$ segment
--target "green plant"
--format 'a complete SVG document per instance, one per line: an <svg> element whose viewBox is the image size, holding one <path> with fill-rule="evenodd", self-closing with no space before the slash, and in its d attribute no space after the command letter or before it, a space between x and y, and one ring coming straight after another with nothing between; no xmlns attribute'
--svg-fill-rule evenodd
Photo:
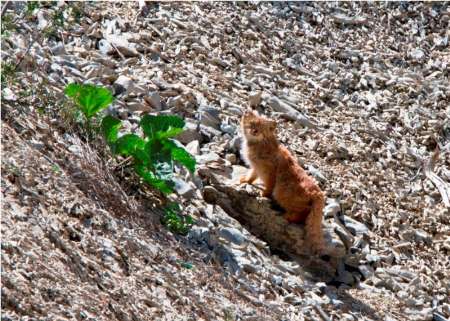
<svg viewBox="0 0 450 321"><path fill-rule="evenodd" d="M164 215L161 220L161 223L167 227L171 231L178 234L186 235L189 231L194 222L191 216L187 215L180 215L180 209L179 204L175 203L170 203L164 210ZM187 265L186 268L192 268L192 265Z"/></svg>
<svg viewBox="0 0 450 321"><path fill-rule="evenodd" d="M183 131L185 124L184 120L175 115L160 115L156 116L146 115L142 117L139 124L143 132L143 138L130 132L119 136L122 125L120 120L107 114L101 121L100 128L103 135L113 154L132 158L133 166L136 173L147 183L165 194L173 192L173 184L172 180L175 162L182 164L191 172L195 171L196 161L174 137ZM113 100L112 94L105 88L92 85L83 85L72 83L65 88L65 94L73 100L76 106L84 115L88 126L90 126L90 119L108 106ZM162 224L175 233L186 235L194 222L190 215L180 215L180 206L176 203L171 203L164 210L164 215L161 220ZM191 270L192 264L185 262L184 267Z"/></svg>
<svg viewBox="0 0 450 321"><path fill-rule="evenodd" d="M132 158L132 162L135 172L147 183L165 194L172 193L174 185L172 181L175 162L184 165L189 171L194 172L196 163L194 159L174 137L183 131L185 122L177 116L171 115L161 115L157 116L145 115L139 123L144 135L141 137L132 133L126 133L119 137L119 132L122 125L121 121L114 117L107 115L101 120L101 130L113 154ZM65 90L66 95L72 98L84 115L90 127L89 119L108 106L113 100L111 93L106 88L90 85L69 84Z"/></svg>
<svg viewBox="0 0 450 321"><path fill-rule="evenodd" d="M2 16L1 23L1 36L4 37L8 37L10 32L11 31L15 31L17 28L14 17L12 14L5 14Z"/></svg>
<svg viewBox="0 0 450 321"><path fill-rule="evenodd" d="M59 27L63 27L64 25L64 20L65 22L64 15L64 11L62 10L57 10L53 12L52 17L53 24Z"/></svg>
<svg viewBox="0 0 450 321"><path fill-rule="evenodd" d="M39 1L27 1L26 12L27 15L29 15L33 14L34 10L40 7L40 5Z"/></svg>
<svg viewBox="0 0 450 321"><path fill-rule="evenodd" d="M121 121L111 116L105 116L102 121L102 132L113 153L127 157L130 156L133 158L133 165L136 172L144 181L166 194L173 192L173 185L172 180L175 161L185 166L189 171L194 172L196 163L194 158L173 138L182 131L185 124L181 118L171 115L162 115L156 116L146 115L139 122L145 136L142 138L135 134L125 134L119 138L118 135L121 125Z"/></svg>
<svg viewBox="0 0 450 321"><path fill-rule="evenodd" d="M1 81L2 87L5 87L10 80L12 80L13 77L15 73L15 67L12 63L6 62L2 62L1 65L1 72L0 70L1 77Z"/></svg>
<svg viewBox="0 0 450 321"><path fill-rule="evenodd" d="M73 99L73 100L84 114L86 120L90 120L93 116L113 102L114 98L111 93L108 89L102 87L89 84L85 84L81 85L79 84L73 83L68 85L65 89L65 94Z"/></svg>
<svg viewBox="0 0 450 321"><path fill-rule="evenodd" d="M194 267L192 263L190 262L186 262L179 260L177 260L177 263L184 268L189 269L193 269Z"/></svg>
<svg viewBox="0 0 450 321"><path fill-rule="evenodd" d="M82 6L82 3L78 2L71 2L71 16L74 18L75 22L79 23L81 19L85 14L81 6Z"/></svg>

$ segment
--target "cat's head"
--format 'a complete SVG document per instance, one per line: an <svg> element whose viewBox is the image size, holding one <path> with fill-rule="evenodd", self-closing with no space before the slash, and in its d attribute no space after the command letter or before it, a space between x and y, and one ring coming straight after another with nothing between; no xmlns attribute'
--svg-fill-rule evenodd
<svg viewBox="0 0 450 321"><path fill-rule="evenodd" d="M274 138L276 134L276 122L265 117L261 116L255 111L251 110L247 110L243 115L241 121L241 128L243 133L245 137L248 141L259 141L270 138Z"/></svg>

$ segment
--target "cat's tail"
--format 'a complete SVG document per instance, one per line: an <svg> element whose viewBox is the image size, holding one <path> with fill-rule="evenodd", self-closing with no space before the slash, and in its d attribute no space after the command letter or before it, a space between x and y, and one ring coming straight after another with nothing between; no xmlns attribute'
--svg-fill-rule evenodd
<svg viewBox="0 0 450 321"><path fill-rule="evenodd" d="M305 224L306 232L306 236L311 248L315 253L319 254L323 251L325 246L324 241L322 226L323 215L323 211L325 204L325 198L323 192L319 191L314 195L312 208L309 214L306 219Z"/></svg>

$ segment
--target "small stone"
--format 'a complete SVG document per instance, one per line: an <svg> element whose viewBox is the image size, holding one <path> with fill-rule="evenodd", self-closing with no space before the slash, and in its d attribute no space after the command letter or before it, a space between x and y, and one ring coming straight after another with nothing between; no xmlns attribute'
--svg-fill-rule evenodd
<svg viewBox="0 0 450 321"><path fill-rule="evenodd" d="M4 88L2 91L2 98L6 100L12 101L16 101L17 99L17 97L12 90L8 88Z"/></svg>
<svg viewBox="0 0 450 321"><path fill-rule="evenodd" d="M343 306L344 304L344 302L340 300L336 299L332 299L331 302L331 304L337 308L339 308Z"/></svg>
<svg viewBox="0 0 450 321"><path fill-rule="evenodd" d="M205 164L213 162L217 162L221 159L219 155L213 152L209 152L211 153L204 154L197 156L196 157L197 162L200 164Z"/></svg>
<svg viewBox="0 0 450 321"><path fill-rule="evenodd" d="M158 111L160 111L162 107L161 103L161 99L159 93L155 91L153 92L151 92L146 96L144 98L150 105L152 108Z"/></svg>
<svg viewBox="0 0 450 321"><path fill-rule="evenodd" d="M340 316L340 320L345 321L352 321L356 320L355 317L350 314L346 313L343 313L341 317Z"/></svg>
<svg viewBox="0 0 450 321"><path fill-rule="evenodd" d="M282 285L283 278L281 276L277 275L272 275L271 280L273 284L280 286Z"/></svg>
<svg viewBox="0 0 450 321"><path fill-rule="evenodd" d="M192 241L190 242L199 243L208 243L209 237L209 229L205 227L194 225L190 230L188 236L188 238Z"/></svg>
<svg viewBox="0 0 450 321"><path fill-rule="evenodd" d="M221 122L219 115L220 115L220 110L217 109L212 107L206 107L204 106L199 109L200 113L200 123L205 126L211 127L217 130L219 130L219 129Z"/></svg>
<svg viewBox="0 0 450 321"><path fill-rule="evenodd" d="M426 232L422 230L418 229L416 230L415 231L415 241L418 242L422 242L427 244L431 244L432 243L432 239L430 235Z"/></svg>
<svg viewBox="0 0 450 321"><path fill-rule="evenodd" d="M232 165L236 164L237 158L235 154L226 154L225 159L231 163Z"/></svg>
<svg viewBox="0 0 450 321"><path fill-rule="evenodd" d="M47 27L49 23L47 19L46 21L44 14L45 15L43 10L39 10L37 14L38 22L38 26L37 26L39 30L43 30Z"/></svg>
<svg viewBox="0 0 450 321"><path fill-rule="evenodd" d="M330 218L334 217L335 214L339 213L341 209L339 204L337 200L333 199L330 199L326 201L328 203L324 209L324 217L326 218Z"/></svg>
<svg viewBox="0 0 450 321"><path fill-rule="evenodd" d="M218 196L218 192L214 187L210 186L205 186L203 190L203 199L208 203L216 203ZM206 214L208 214L208 211L205 211ZM207 207L208 210L211 207Z"/></svg>
<svg viewBox="0 0 450 321"><path fill-rule="evenodd" d="M256 265L244 258L239 258L238 261L238 263L242 268L245 272L250 273L256 273L260 271L261 271L261 266Z"/></svg>
<svg viewBox="0 0 450 321"><path fill-rule="evenodd" d="M409 295L408 296L408 292L401 290L396 293L396 294L398 298L402 300L406 300L407 299Z"/></svg>
<svg viewBox="0 0 450 321"><path fill-rule="evenodd" d="M234 136L227 144L225 148L226 148L226 150L231 152L235 154L240 152L242 144L242 137L240 136Z"/></svg>
<svg viewBox="0 0 450 321"><path fill-rule="evenodd" d="M110 43L106 40L105 39L101 39L98 44L100 52L104 55L106 55L111 54L114 50L114 49Z"/></svg>
<svg viewBox="0 0 450 321"><path fill-rule="evenodd" d="M345 270L341 272L336 279L336 281L349 285L353 285L355 281L353 275L348 271Z"/></svg>
<svg viewBox="0 0 450 321"><path fill-rule="evenodd" d="M256 92L252 92L249 96L249 106L253 109L259 106L261 102L262 98L262 91L258 91Z"/></svg>
<svg viewBox="0 0 450 321"><path fill-rule="evenodd" d="M174 97L169 97L166 103L168 108L182 108L183 104L183 96L179 95Z"/></svg>
<svg viewBox="0 0 450 321"><path fill-rule="evenodd" d="M114 82L113 86L115 94L115 95L126 94L130 92L133 87L133 80L125 76L122 75L117 78L118 79Z"/></svg>
<svg viewBox="0 0 450 321"><path fill-rule="evenodd" d="M198 124L192 121L188 120L187 120L183 131L178 136L177 134L177 139L182 143L186 145L187 144L191 142L196 140L200 142L202 141L202 137L199 131Z"/></svg>
<svg viewBox="0 0 450 321"><path fill-rule="evenodd" d="M195 194L195 185L194 185L176 177L175 177L171 179L175 184L174 188L177 194L183 197L188 198L192 198Z"/></svg>
<svg viewBox="0 0 450 321"><path fill-rule="evenodd" d="M367 256L366 254L366 258L365 256L367 262L372 264L375 263L379 262L380 260L380 256L373 254L368 254Z"/></svg>
<svg viewBox="0 0 450 321"><path fill-rule="evenodd" d="M241 245L245 242L245 237L243 235L238 229L234 228L224 227L226 228L222 228L218 231L218 235L222 237L228 241L237 245Z"/></svg>
<svg viewBox="0 0 450 321"><path fill-rule="evenodd" d="M150 107L147 105L143 103L136 101L134 102L130 102L126 103L126 105L130 111L135 111L133 112L140 111L151 111Z"/></svg>
<svg viewBox="0 0 450 321"><path fill-rule="evenodd" d="M128 40L126 35L124 34L119 35L117 34L111 34L113 35L108 35L107 34L106 39L109 43L114 45L114 48L111 44L111 48L112 47L118 51L125 57L138 57L139 55L135 48L135 44L131 44Z"/></svg>
<svg viewBox="0 0 450 321"><path fill-rule="evenodd" d="M242 116L243 113L242 110L236 107L230 107L226 109L228 110L227 111L232 114L238 116Z"/></svg>
<svg viewBox="0 0 450 321"><path fill-rule="evenodd" d="M243 255L242 251L237 250L230 247L224 244L217 244L214 248L214 258L222 265L230 269L233 274L241 269L241 267L237 261L237 258L242 257Z"/></svg>
<svg viewBox="0 0 450 321"><path fill-rule="evenodd" d="M323 251L323 255L328 255L332 257L344 257L347 251L345 246L344 244L338 236L334 233L329 233L328 231L324 233L324 236L327 241L327 242Z"/></svg>
<svg viewBox="0 0 450 321"><path fill-rule="evenodd" d="M425 58L425 54L423 50L419 48L415 48L417 49L412 50L409 54L412 59L419 61L423 60Z"/></svg>
<svg viewBox="0 0 450 321"><path fill-rule="evenodd" d="M360 265L358 268L361 273L366 280L372 276L373 276L374 272L373 268L367 265Z"/></svg>
<svg viewBox="0 0 450 321"><path fill-rule="evenodd" d="M308 170L314 178L321 182L327 182L327 180L326 178L319 169L315 168L313 165L309 165L307 166Z"/></svg>
<svg viewBox="0 0 450 321"><path fill-rule="evenodd" d="M78 156L80 156L82 152L81 147L78 145L72 145L68 147L68 150Z"/></svg>
<svg viewBox="0 0 450 321"><path fill-rule="evenodd" d="M214 137L220 137L222 134L222 132L212 127L201 124L200 127L200 133L205 136L205 137L211 141Z"/></svg>
<svg viewBox="0 0 450 321"><path fill-rule="evenodd" d="M368 229L364 224L357 221L345 215L344 214L343 219L345 227L349 229L349 231L355 235L360 235L367 234L369 230Z"/></svg>
<svg viewBox="0 0 450 321"><path fill-rule="evenodd" d="M198 140L194 140L186 145L186 150L192 155L199 155L200 153L200 145Z"/></svg>
<svg viewBox="0 0 450 321"><path fill-rule="evenodd" d="M233 135L235 134L237 129L236 126L228 124L222 123L220 126L220 130L225 133L227 133L231 135Z"/></svg>
<svg viewBox="0 0 450 321"><path fill-rule="evenodd" d="M64 54L66 53L65 48L63 43L60 43L50 48L51 53L54 55L59 55Z"/></svg>

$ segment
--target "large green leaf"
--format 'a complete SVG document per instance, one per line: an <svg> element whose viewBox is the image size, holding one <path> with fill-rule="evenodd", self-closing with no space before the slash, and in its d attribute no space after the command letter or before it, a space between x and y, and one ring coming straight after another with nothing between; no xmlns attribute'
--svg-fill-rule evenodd
<svg viewBox="0 0 450 321"><path fill-rule="evenodd" d="M136 154L140 154L137 152L141 151L143 152L145 145L145 141L138 136L134 134L127 134L117 139L116 144L115 142L116 153L125 156L129 156L131 155L136 156Z"/></svg>
<svg viewBox="0 0 450 321"><path fill-rule="evenodd" d="M146 182L160 191L165 194L169 194L173 192L173 189L169 186L168 182L166 182L158 178L142 164L135 164L135 170L138 175Z"/></svg>
<svg viewBox="0 0 450 321"><path fill-rule="evenodd" d="M156 138L166 138L173 137L182 132L185 123L183 119L177 116L173 115L161 115L155 116L149 115L145 115L141 120L140 125L143 130L145 135L151 139Z"/></svg>
<svg viewBox="0 0 450 321"><path fill-rule="evenodd" d="M102 87L89 84L85 84L81 85L73 83L67 86L65 90L66 95L72 98L78 105L88 119L95 115L96 113L105 108L111 103L113 102L114 98L111 92L107 89Z"/></svg>
<svg viewBox="0 0 450 321"><path fill-rule="evenodd" d="M65 94L70 97L74 97L79 93L81 89L81 85L80 85L76 83L72 83L67 86L66 86L65 90Z"/></svg>
<svg viewBox="0 0 450 321"><path fill-rule="evenodd" d="M117 139L119 130L122 125L120 120L116 118L109 115L107 115L102 119L101 126L102 132L108 144L111 145L115 143Z"/></svg>
<svg viewBox="0 0 450 321"><path fill-rule="evenodd" d="M135 158L135 162L142 164L147 167L149 167L150 161L149 153L145 149L136 149L134 152L133 157Z"/></svg>
<svg viewBox="0 0 450 321"><path fill-rule="evenodd" d="M194 172L195 170L196 162L195 158L191 155L179 144L178 145L176 141L173 140L167 139L161 141L164 146L164 149L170 151L171 156L173 160L178 162L185 166L189 171Z"/></svg>
<svg viewBox="0 0 450 321"><path fill-rule="evenodd" d="M150 140L146 145L146 150L150 158L150 165L156 176L160 179L166 180L167 181L172 179L173 175L173 163L170 151L165 148L164 147L159 140Z"/></svg>

